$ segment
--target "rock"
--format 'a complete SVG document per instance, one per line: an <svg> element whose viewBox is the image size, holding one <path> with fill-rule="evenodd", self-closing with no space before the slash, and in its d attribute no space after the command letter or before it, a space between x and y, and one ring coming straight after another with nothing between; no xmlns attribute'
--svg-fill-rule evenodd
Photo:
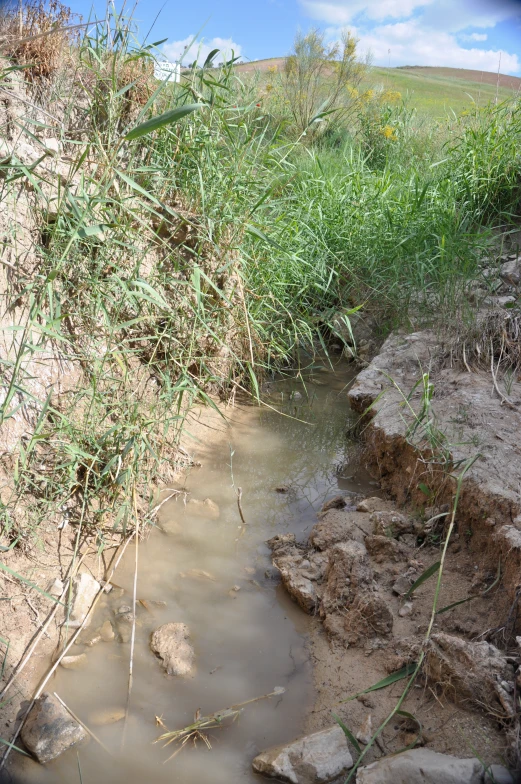
<svg viewBox="0 0 521 784"><path fill-rule="evenodd" d="M44 764L54 759L72 746L86 738L87 734L83 727L76 722L59 702L48 693L43 693L40 698L36 700L21 730L21 738L25 746L37 759L40 763Z"/></svg>
<svg viewBox="0 0 521 784"><path fill-rule="evenodd" d="M285 588L294 601L296 601L302 609L309 613L313 613L317 608L317 604L318 598L315 584L313 580L306 576L301 568L301 564L306 561L296 548L294 553L274 557L274 564L280 572L281 578Z"/></svg>
<svg viewBox="0 0 521 784"><path fill-rule="evenodd" d="M384 500L378 497L369 497L358 502L356 509L357 511L371 514L377 511L389 511L391 507L390 502Z"/></svg>
<svg viewBox="0 0 521 784"><path fill-rule="evenodd" d="M96 726L101 726L116 723L125 717L125 710L122 708L111 708L107 709L103 709L89 713L89 723Z"/></svg>
<svg viewBox="0 0 521 784"><path fill-rule="evenodd" d="M356 738L364 745L368 745L371 739L372 735L372 716L370 712L366 717L360 728L357 733Z"/></svg>
<svg viewBox="0 0 521 784"><path fill-rule="evenodd" d="M49 138L45 138L41 140L46 150L52 154L58 155L61 151L61 146L60 141L56 138L51 137Z"/></svg>
<svg viewBox="0 0 521 784"><path fill-rule="evenodd" d="M134 617L132 612L129 612L116 615L116 628L120 642L127 643L130 641L132 633L132 628L134 621ZM100 641L101 639L101 635L99 635Z"/></svg>
<svg viewBox="0 0 521 784"><path fill-rule="evenodd" d="M281 576L280 570L275 566L272 566L265 569L264 575L266 579L275 580L280 580Z"/></svg>
<svg viewBox="0 0 521 784"><path fill-rule="evenodd" d="M390 757L385 757L370 765L360 768L357 773L357 784L483 784L483 767L477 758L461 759L424 748L410 750Z"/></svg>
<svg viewBox="0 0 521 784"><path fill-rule="evenodd" d="M413 606L411 602L410 602L406 602L400 609L398 613L400 617L407 617L412 614Z"/></svg>
<svg viewBox="0 0 521 784"><path fill-rule="evenodd" d="M60 598L65 588L65 584L60 579L56 578L49 586L47 589L47 593L56 598Z"/></svg>
<svg viewBox="0 0 521 784"><path fill-rule="evenodd" d="M500 684L503 680L510 682L514 677L513 669L498 649L486 642L468 642L455 636L440 632L432 635L426 648L424 671L428 680L436 684L443 684L446 689L446 695L455 701L470 701L496 715L511 715L511 698Z"/></svg>
<svg viewBox="0 0 521 784"><path fill-rule="evenodd" d="M278 485L273 488L275 492L282 494L285 494L290 492L290 486L281 484L282 485Z"/></svg>
<svg viewBox="0 0 521 784"><path fill-rule="evenodd" d="M381 563L385 561L398 561L407 559L410 554L409 548L405 542L392 539L386 536L378 535L365 536L365 545L368 552L376 561L377 563Z"/></svg>
<svg viewBox="0 0 521 784"><path fill-rule="evenodd" d="M195 654L189 638L189 630L185 623L167 623L158 628L152 635L150 643L151 649L161 660L163 666L169 675L187 675L192 671Z"/></svg>
<svg viewBox="0 0 521 784"><path fill-rule="evenodd" d="M292 532L287 534L279 534L266 541L267 545L273 553L280 554L287 552L292 552L296 545L296 536Z"/></svg>
<svg viewBox="0 0 521 784"><path fill-rule="evenodd" d="M95 598L101 587L99 583L88 573L82 573L73 578L73 582L72 599L68 624L72 628L77 628L81 626L88 613Z"/></svg>
<svg viewBox="0 0 521 784"><path fill-rule="evenodd" d="M396 538L401 534L415 532L415 522L412 518L394 511L376 511L371 516L371 520L374 526L374 534L388 536Z"/></svg>
<svg viewBox="0 0 521 784"><path fill-rule="evenodd" d="M217 520L220 516L220 510L218 504L209 498L202 500L190 499L187 505L187 512L212 520Z"/></svg>
<svg viewBox="0 0 521 784"><path fill-rule="evenodd" d="M107 619L102 625L99 630L99 633L102 641L107 642L114 640L115 634L111 621Z"/></svg>
<svg viewBox="0 0 521 784"><path fill-rule="evenodd" d="M130 613L132 610L131 606L127 605L121 605L118 609L116 614L121 615Z"/></svg>
<svg viewBox="0 0 521 784"><path fill-rule="evenodd" d="M410 588L412 584L408 578L404 576L400 576L395 582L392 588L393 592L398 595L401 596L406 594Z"/></svg>
<svg viewBox="0 0 521 784"><path fill-rule="evenodd" d="M345 499L342 495L338 495L324 503L321 509L321 514L331 509L340 509L344 508L347 504Z"/></svg>
<svg viewBox="0 0 521 784"><path fill-rule="evenodd" d="M99 629L95 630L88 630L83 631L76 640L75 644L79 645L83 645L88 647L92 647L101 642L101 636L99 632Z"/></svg>
<svg viewBox="0 0 521 784"><path fill-rule="evenodd" d="M64 656L60 661L60 665L66 669L74 669L72 670L80 669L87 664L87 658L86 654L81 654L77 655Z"/></svg>
<svg viewBox="0 0 521 784"><path fill-rule="evenodd" d="M486 769L484 776L484 784L514 784L514 779L512 775L503 765L493 764Z"/></svg>
<svg viewBox="0 0 521 784"><path fill-rule="evenodd" d="M304 737L287 744L283 744L264 751L253 760L253 770L258 773L285 782L293 784L320 784L324 782L329 782L346 773L354 764L347 745L346 738L340 726L336 725L325 730Z"/></svg>
<svg viewBox="0 0 521 784"><path fill-rule="evenodd" d="M500 271L500 276L503 281L512 286L518 286L521 281L521 259L513 258L513 259L503 264Z"/></svg>

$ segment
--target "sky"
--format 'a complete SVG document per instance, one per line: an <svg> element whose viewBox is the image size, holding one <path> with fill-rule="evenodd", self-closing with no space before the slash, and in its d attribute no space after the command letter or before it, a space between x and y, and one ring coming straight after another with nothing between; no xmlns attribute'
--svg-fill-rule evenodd
<svg viewBox="0 0 521 784"><path fill-rule="evenodd" d="M386 66L417 65L458 67L496 72L500 63L501 72L521 76L521 0L218 0L140 0L134 12L141 40L148 34L147 43L168 39L160 47L162 54L170 61L177 61L194 36L199 36L182 62L188 64L198 57L203 60L214 47L250 60L287 55L291 50L295 33L317 27L323 30L327 41L334 43L346 28L358 37L360 54L370 52L373 64ZM104 17L105 0L69 0L68 5L87 19L92 6L100 19Z"/></svg>

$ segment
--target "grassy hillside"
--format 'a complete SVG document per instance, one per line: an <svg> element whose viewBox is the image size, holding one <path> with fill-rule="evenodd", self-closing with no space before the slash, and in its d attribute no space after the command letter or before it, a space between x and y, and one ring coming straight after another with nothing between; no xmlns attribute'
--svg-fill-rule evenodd
<svg viewBox="0 0 521 784"><path fill-rule="evenodd" d="M445 117L451 110L458 114L475 104L482 106L495 102L498 74L465 69L408 66L399 68L372 67L366 81L366 87L381 84L386 89L399 91L411 107L415 107L418 111L434 118ZM239 73L267 73L282 67L285 58L279 57L240 64L236 68ZM498 101L514 96L521 88L521 78L500 74L499 79Z"/></svg>
<svg viewBox="0 0 521 784"><path fill-rule="evenodd" d="M412 68L372 68L370 78L375 81L380 81L388 89L398 90L409 103L420 111L431 116L444 116L451 110L458 114L471 107L473 103L482 106L495 102L497 74L459 69L439 68ZM514 96L521 85L521 79L500 75L500 85L498 91L498 101Z"/></svg>

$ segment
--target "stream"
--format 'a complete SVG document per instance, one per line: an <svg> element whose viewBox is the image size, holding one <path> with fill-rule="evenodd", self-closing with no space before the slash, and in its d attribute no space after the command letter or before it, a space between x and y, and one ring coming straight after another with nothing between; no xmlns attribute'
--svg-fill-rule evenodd
<svg viewBox="0 0 521 784"><path fill-rule="evenodd" d="M80 670L59 669L47 691L55 692L96 734L107 750L93 740L69 751L47 766L24 765L24 782L63 784L133 784L177 782L181 784L261 782L251 769L251 761L259 751L303 734L307 714L314 702L312 667L307 646L310 619L290 599L270 572L270 554L265 541L277 533L294 532L301 541L307 538L323 502L342 492L365 492L372 484L358 467L355 446L345 435L351 415L345 392L355 372L343 361L333 368L318 365L303 379L278 380L265 385L265 399L274 408L240 405L225 409L229 424L215 414L206 426L192 418L193 431L190 450L202 464L187 471L182 485L196 501L209 498L219 506L219 519L209 519L201 514L202 505L186 504L180 494L163 505L156 526L139 546L138 605L132 693L123 749L122 744L124 721L108 721L122 715L126 706L130 643L101 641L93 647L73 645L70 654L87 653L87 664ZM166 622L183 622L188 625L196 657L192 676L168 677L149 647L150 633ZM203 741L185 746L173 759L166 760L179 746L152 743L165 729L179 729L191 724L198 709L204 715L279 689L285 692L247 705L236 722L209 731L210 750ZM131 545L113 579L116 586L102 601L89 630L115 618L120 607L131 605L135 554ZM241 487L245 526L241 524L235 490ZM274 490L283 484L287 492Z"/></svg>

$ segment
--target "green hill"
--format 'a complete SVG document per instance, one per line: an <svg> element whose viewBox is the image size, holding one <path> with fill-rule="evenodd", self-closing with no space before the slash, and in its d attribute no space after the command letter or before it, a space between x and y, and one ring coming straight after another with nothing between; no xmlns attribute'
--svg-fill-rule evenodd
<svg viewBox="0 0 521 784"><path fill-rule="evenodd" d="M458 114L471 107L473 103L482 106L496 102L496 91L498 102L517 94L521 94L521 78L502 74L495 73L444 67L407 66L395 68L371 67L364 85L366 89L380 85L387 89L399 91L410 106L416 107L419 112L435 117L444 117L452 111ZM237 71L244 74L257 72L263 74L278 70L283 66L284 58L279 57L244 63L237 66Z"/></svg>

